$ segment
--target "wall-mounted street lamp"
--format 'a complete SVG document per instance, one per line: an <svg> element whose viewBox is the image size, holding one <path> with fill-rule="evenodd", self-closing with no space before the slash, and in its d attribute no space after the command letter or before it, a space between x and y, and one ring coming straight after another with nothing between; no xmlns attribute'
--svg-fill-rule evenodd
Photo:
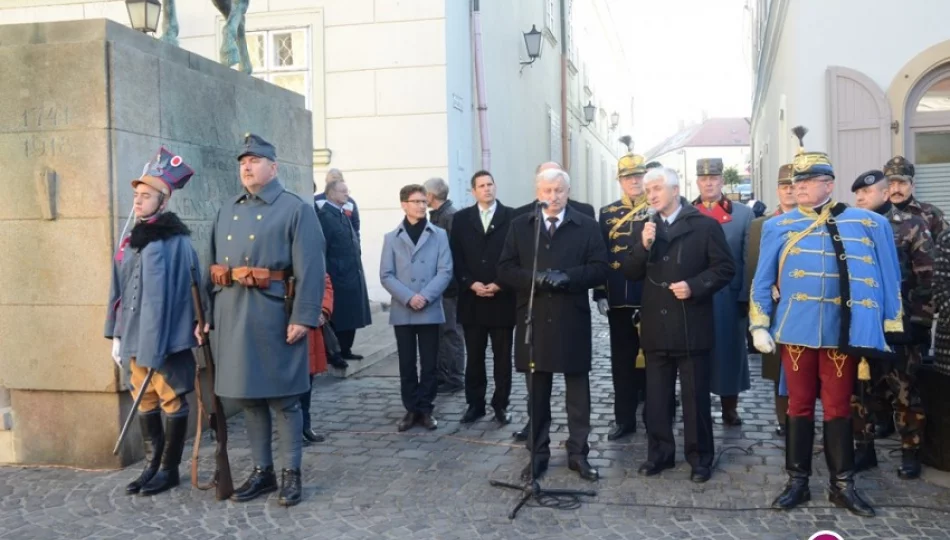
<svg viewBox="0 0 950 540"><path fill-rule="evenodd" d="M583 111L584 117L586 123L582 124L584 126L588 126L593 123L596 113L597 107L593 105L590 100L587 105L583 107Z"/></svg>
<svg viewBox="0 0 950 540"><path fill-rule="evenodd" d="M523 33L527 53L529 60L520 62L522 73L525 66L530 65L541 56L542 46L542 34L537 30L535 25L532 25L532 29L528 32Z"/></svg>
<svg viewBox="0 0 950 540"><path fill-rule="evenodd" d="M620 117L619 113L615 111L616 112L613 112L610 118L611 120L611 127L610 125L611 130L612 130L616 129L619 124Z"/></svg>
<svg viewBox="0 0 950 540"><path fill-rule="evenodd" d="M144 33L153 33L157 31L161 12L161 5L160 0L125 0L132 28Z"/></svg>

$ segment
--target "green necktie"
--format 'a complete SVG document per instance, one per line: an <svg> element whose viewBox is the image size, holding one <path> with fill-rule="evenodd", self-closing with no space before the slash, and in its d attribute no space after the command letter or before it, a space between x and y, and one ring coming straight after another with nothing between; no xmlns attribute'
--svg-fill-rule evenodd
<svg viewBox="0 0 950 540"><path fill-rule="evenodd" d="M481 220L483 225L483 229L487 232L490 223L489 214L490 210L482 210L481 213Z"/></svg>

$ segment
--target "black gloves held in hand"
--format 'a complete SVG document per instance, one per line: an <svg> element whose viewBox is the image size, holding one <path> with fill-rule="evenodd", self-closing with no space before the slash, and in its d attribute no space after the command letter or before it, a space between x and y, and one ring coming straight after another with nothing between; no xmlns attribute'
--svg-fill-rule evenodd
<svg viewBox="0 0 950 540"><path fill-rule="evenodd" d="M566 291L570 283L570 279L564 272L557 270L547 270L545 271L538 272L535 282L537 286L540 290L557 291Z"/></svg>

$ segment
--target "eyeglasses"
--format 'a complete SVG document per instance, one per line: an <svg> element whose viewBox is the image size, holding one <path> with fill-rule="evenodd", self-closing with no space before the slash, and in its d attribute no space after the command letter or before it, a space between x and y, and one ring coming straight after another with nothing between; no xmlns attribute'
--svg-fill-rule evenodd
<svg viewBox="0 0 950 540"><path fill-rule="evenodd" d="M411 204L418 204L422 205L427 204L427 201L425 200L409 200L404 202Z"/></svg>

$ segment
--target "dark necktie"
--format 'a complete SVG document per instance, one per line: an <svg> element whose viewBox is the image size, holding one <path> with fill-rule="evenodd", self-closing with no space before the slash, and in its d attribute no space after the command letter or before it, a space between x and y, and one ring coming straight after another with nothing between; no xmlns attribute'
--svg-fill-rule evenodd
<svg viewBox="0 0 950 540"><path fill-rule="evenodd" d="M550 224L548 228L549 237L553 238L556 230L557 226L558 217L548 217L547 220Z"/></svg>

